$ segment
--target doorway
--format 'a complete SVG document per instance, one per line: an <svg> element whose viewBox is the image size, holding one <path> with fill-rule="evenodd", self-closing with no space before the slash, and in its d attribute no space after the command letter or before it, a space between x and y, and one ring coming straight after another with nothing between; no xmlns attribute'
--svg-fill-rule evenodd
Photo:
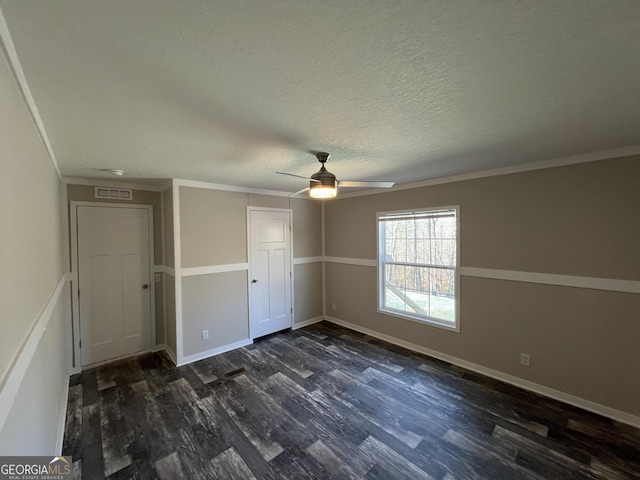
<svg viewBox="0 0 640 480"><path fill-rule="evenodd" d="M279 209L257 209L248 207L249 274L250 322L250 336L252 339L292 327L292 279L291 210Z"/></svg>
<svg viewBox="0 0 640 480"><path fill-rule="evenodd" d="M153 308L152 257L153 248L152 235L152 207L144 205L119 205L100 203L72 202L72 215L76 231L72 257L74 261L73 271L77 273L76 281L77 321L74 326L75 347L80 350L76 357L76 366L83 367L150 350L152 343L151 321Z"/></svg>

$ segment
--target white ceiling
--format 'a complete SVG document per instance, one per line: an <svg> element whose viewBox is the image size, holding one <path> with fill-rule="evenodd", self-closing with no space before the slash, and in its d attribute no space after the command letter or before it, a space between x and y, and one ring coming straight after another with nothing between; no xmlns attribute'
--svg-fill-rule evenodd
<svg viewBox="0 0 640 480"><path fill-rule="evenodd" d="M319 168L309 150L326 150L332 154L327 167L342 180L389 180L401 183L640 144L640 1L606 0L482 0L351 0L189 0L0 0L0 7L63 176L106 177L99 169L122 168L129 180L179 178L286 191L305 187L304 180L274 174L276 170L308 176Z"/></svg>

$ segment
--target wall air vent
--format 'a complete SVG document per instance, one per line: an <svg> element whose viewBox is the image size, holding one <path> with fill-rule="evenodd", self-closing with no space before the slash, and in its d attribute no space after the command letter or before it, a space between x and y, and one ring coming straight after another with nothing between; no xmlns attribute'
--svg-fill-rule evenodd
<svg viewBox="0 0 640 480"><path fill-rule="evenodd" d="M132 190L124 189L120 189L105 187L95 187L95 198L104 199L131 200L133 199Z"/></svg>

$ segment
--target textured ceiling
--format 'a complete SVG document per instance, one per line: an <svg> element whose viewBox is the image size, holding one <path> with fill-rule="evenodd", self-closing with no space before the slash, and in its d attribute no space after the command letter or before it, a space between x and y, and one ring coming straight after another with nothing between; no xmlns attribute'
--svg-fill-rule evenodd
<svg viewBox="0 0 640 480"><path fill-rule="evenodd" d="M512 0L301 1L297 0L178 1L172 0L0 0L0 6L62 173L67 176L104 177L98 169L124 168L125 179L180 178L235 185L290 191L305 187L304 180L274 174L276 170L310 176L319 166L307 150L330 151L329 169L343 180L390 180L400 183L640 144L640 1L611 0L516 1Z"/></svg>

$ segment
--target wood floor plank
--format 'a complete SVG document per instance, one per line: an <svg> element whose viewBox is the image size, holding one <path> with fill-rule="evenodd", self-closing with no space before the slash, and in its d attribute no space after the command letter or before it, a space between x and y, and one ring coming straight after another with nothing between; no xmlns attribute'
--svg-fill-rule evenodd
<svg viewBox="0 0 640 480"><path fill-rule="evenodd" d="M88 371L80 373L79 375L81 379L83 392L83 407L85 407L96 404L99 400L99 396L97 380L96 375L96 371L97 370L93 369Z"/></svg>
<svg viewBox="0 0 640 480"><path fill-rule="evenodd" d="M292 447L286 449L283 453L277 456L271 463L275 479L309 479L311 480L335 478L326 469L304 450L298 447Z"/></svg>
<svg viewBox="0 0 640 480"><path fill-rule="evenodd" d="M382 467L394 474L396 479L400 476L413 479L434 480L431 476L386 445L378 440L374 437L370 436L359 446L362 450L379 459L378 462Z"/></svg>
<svg viewBox="0 0 640 480"><path fill-rule="evenodd" d="M234 448L232 446L211 460L211 464L216 478L236 480L255 480L256 478L243 460Z"/></svg>
<svg viewBox="0 0 640 480"><path fill-rule="evenodd" d="M435 464L445 471L444 478L464 480L493 479L516 480L547 480L533 472L527 472L522 468L513 464L506 464L482 455L477 455L454 444L428 436L424 438L415 450L423 458L428 458L430 462Z"/></svg>
<svg viewBox="0 0 640 480"><path fill-rule="evenodd" d="M640 430L426 356L323 321L299 330L269 335L248 346L177 368L160 352L89 370L70 378L63 454L73 456L74 478L93 479L175 479L253 478L261 480L298 479L378 479L427 478L441 480L567 480L640 480Z"/></svg>
<svg viewBox="0 0 640 480"><path fill-rule="evenodd" d="M519 450L508 443L500 442L492 442L490 437L478 435L472 435L452 430L448 430L443 437L443 440L471 453L489 458L493 458L502 463L513 463L518 456Z"/></svg>
<svg viewBox="0 0 640 480"><path fill-rule="evenodd" d="M66 419L65 434L63 446L63 450L68 452L72 457L77 458L81 455L82 448L83 406L83 399L82 395L83 391L82 384L70 385L68 395L68 402L66 412Z"/></svg>
<svg viewBox="0 0 640 480"><path fill-rule="evenodd" d="M304 358L278 348L278 344L271 340L265 340L261 346L261 351L267 354L267 355L280 362L283 367L294 372L302 378L307 378L313 374L313 371L306 368Z"/></svg>
<svg viewBox="0 0 640 480"><path fill-rule="evenodd" d="M258 478L273 478L269 464L251 441L245 436L214 395L213 395L202 400L202 403L219 425L223 436L235 449L240 455L253 474Z"/></svg>
<svg viewBox="0 0 640 480"><path fill-rule="evenodd" d="M201 383L207 384L213 382L219 378L212 372L211 366L203 362L194 362L196 363L190 364L192 368L195 373L200 379Z"/></svg>
<svg viewBox="0 0 640 480"><path fill-rule="evenodd" d="M184 426L180 431L180 443L176 446L176 450L180 457L185 474L185 478L196 480L207 480L215 477L213 469L205 453L207 450L207 446L200 443L197 436L190 427Z"/></svg>
<svg viewBox="0 0 640 480"><path fill-rule="evenodd" d="M174 452L162 458L155 462L155 467L160 480L172 480L186 478L186 473L183 468L181 459L177 452Z"/></svg>
<svg viewBox="0 0 640 480"><path fill-rule="evenodd" d="M102 448L105 476L109 476L131 465L132 459L127 449L132 439L132 431L123 421L123 416L118 397L118 392L111 388L109 392L104 391L100 398L99 403L102 444Z"/></svg>
<svg viewBox="0 0 640 480"><path fill-rule="evenodd" d="M360 382L355 378L351 378L355 386L343 392L339 399L345 407L356 412L385 431L389 433L413 448L420 442L421 437L410 431L403 428L399 425L403 411L398 408L398 404L392 401L388 398L382 398L376 395L375 391L370 391L364 383ZM349 377L340 370L334 370L330 374L335 377L344 379Z"/></svg>
<svg viewBox="0 0 640 480"><path fill-rule="evenodd" d="M333 450L321 440L318 440L305 449L332 475L337 478L345 477L346 478L357 478L362 476L364 472L360 472L356 471L347 459L343 458L337 451Z"/></svg>
<svg viewBox="0 0 640 480"><path fill-rule="evenodd" d="M270 435L272 428L268 428L266 421L260 421L259 412L257 406L257 402L253 402L255 407L251 410L246 408L244 401L253 394L250 389L243 389L238 396L225 385L221 387L218 391L217 399L244 435L256 448L268 462L284 451L278 443L271 440ZM267 396L263 400L268 401Z"/></svg>
<svg viewBox="0 0 640 480"><path fill-rule="evenodd" d="M585 479L591 480L596 478L605 479L596 472L591 469L589 465L581 463L554 450L545 447L536 442L505 429L497 425L492 435L492 437L505 445L513 446L517 447L519 452L516 459L518 464L545 477Z"/></svg>
<svg viewBox="0 0 640 480"><path fill-rule="evenodd" d="M81 462L81 478L85 480L100 480L105 478L103 458L102 445L98 443L95 443L83 448Z"/></svg>

